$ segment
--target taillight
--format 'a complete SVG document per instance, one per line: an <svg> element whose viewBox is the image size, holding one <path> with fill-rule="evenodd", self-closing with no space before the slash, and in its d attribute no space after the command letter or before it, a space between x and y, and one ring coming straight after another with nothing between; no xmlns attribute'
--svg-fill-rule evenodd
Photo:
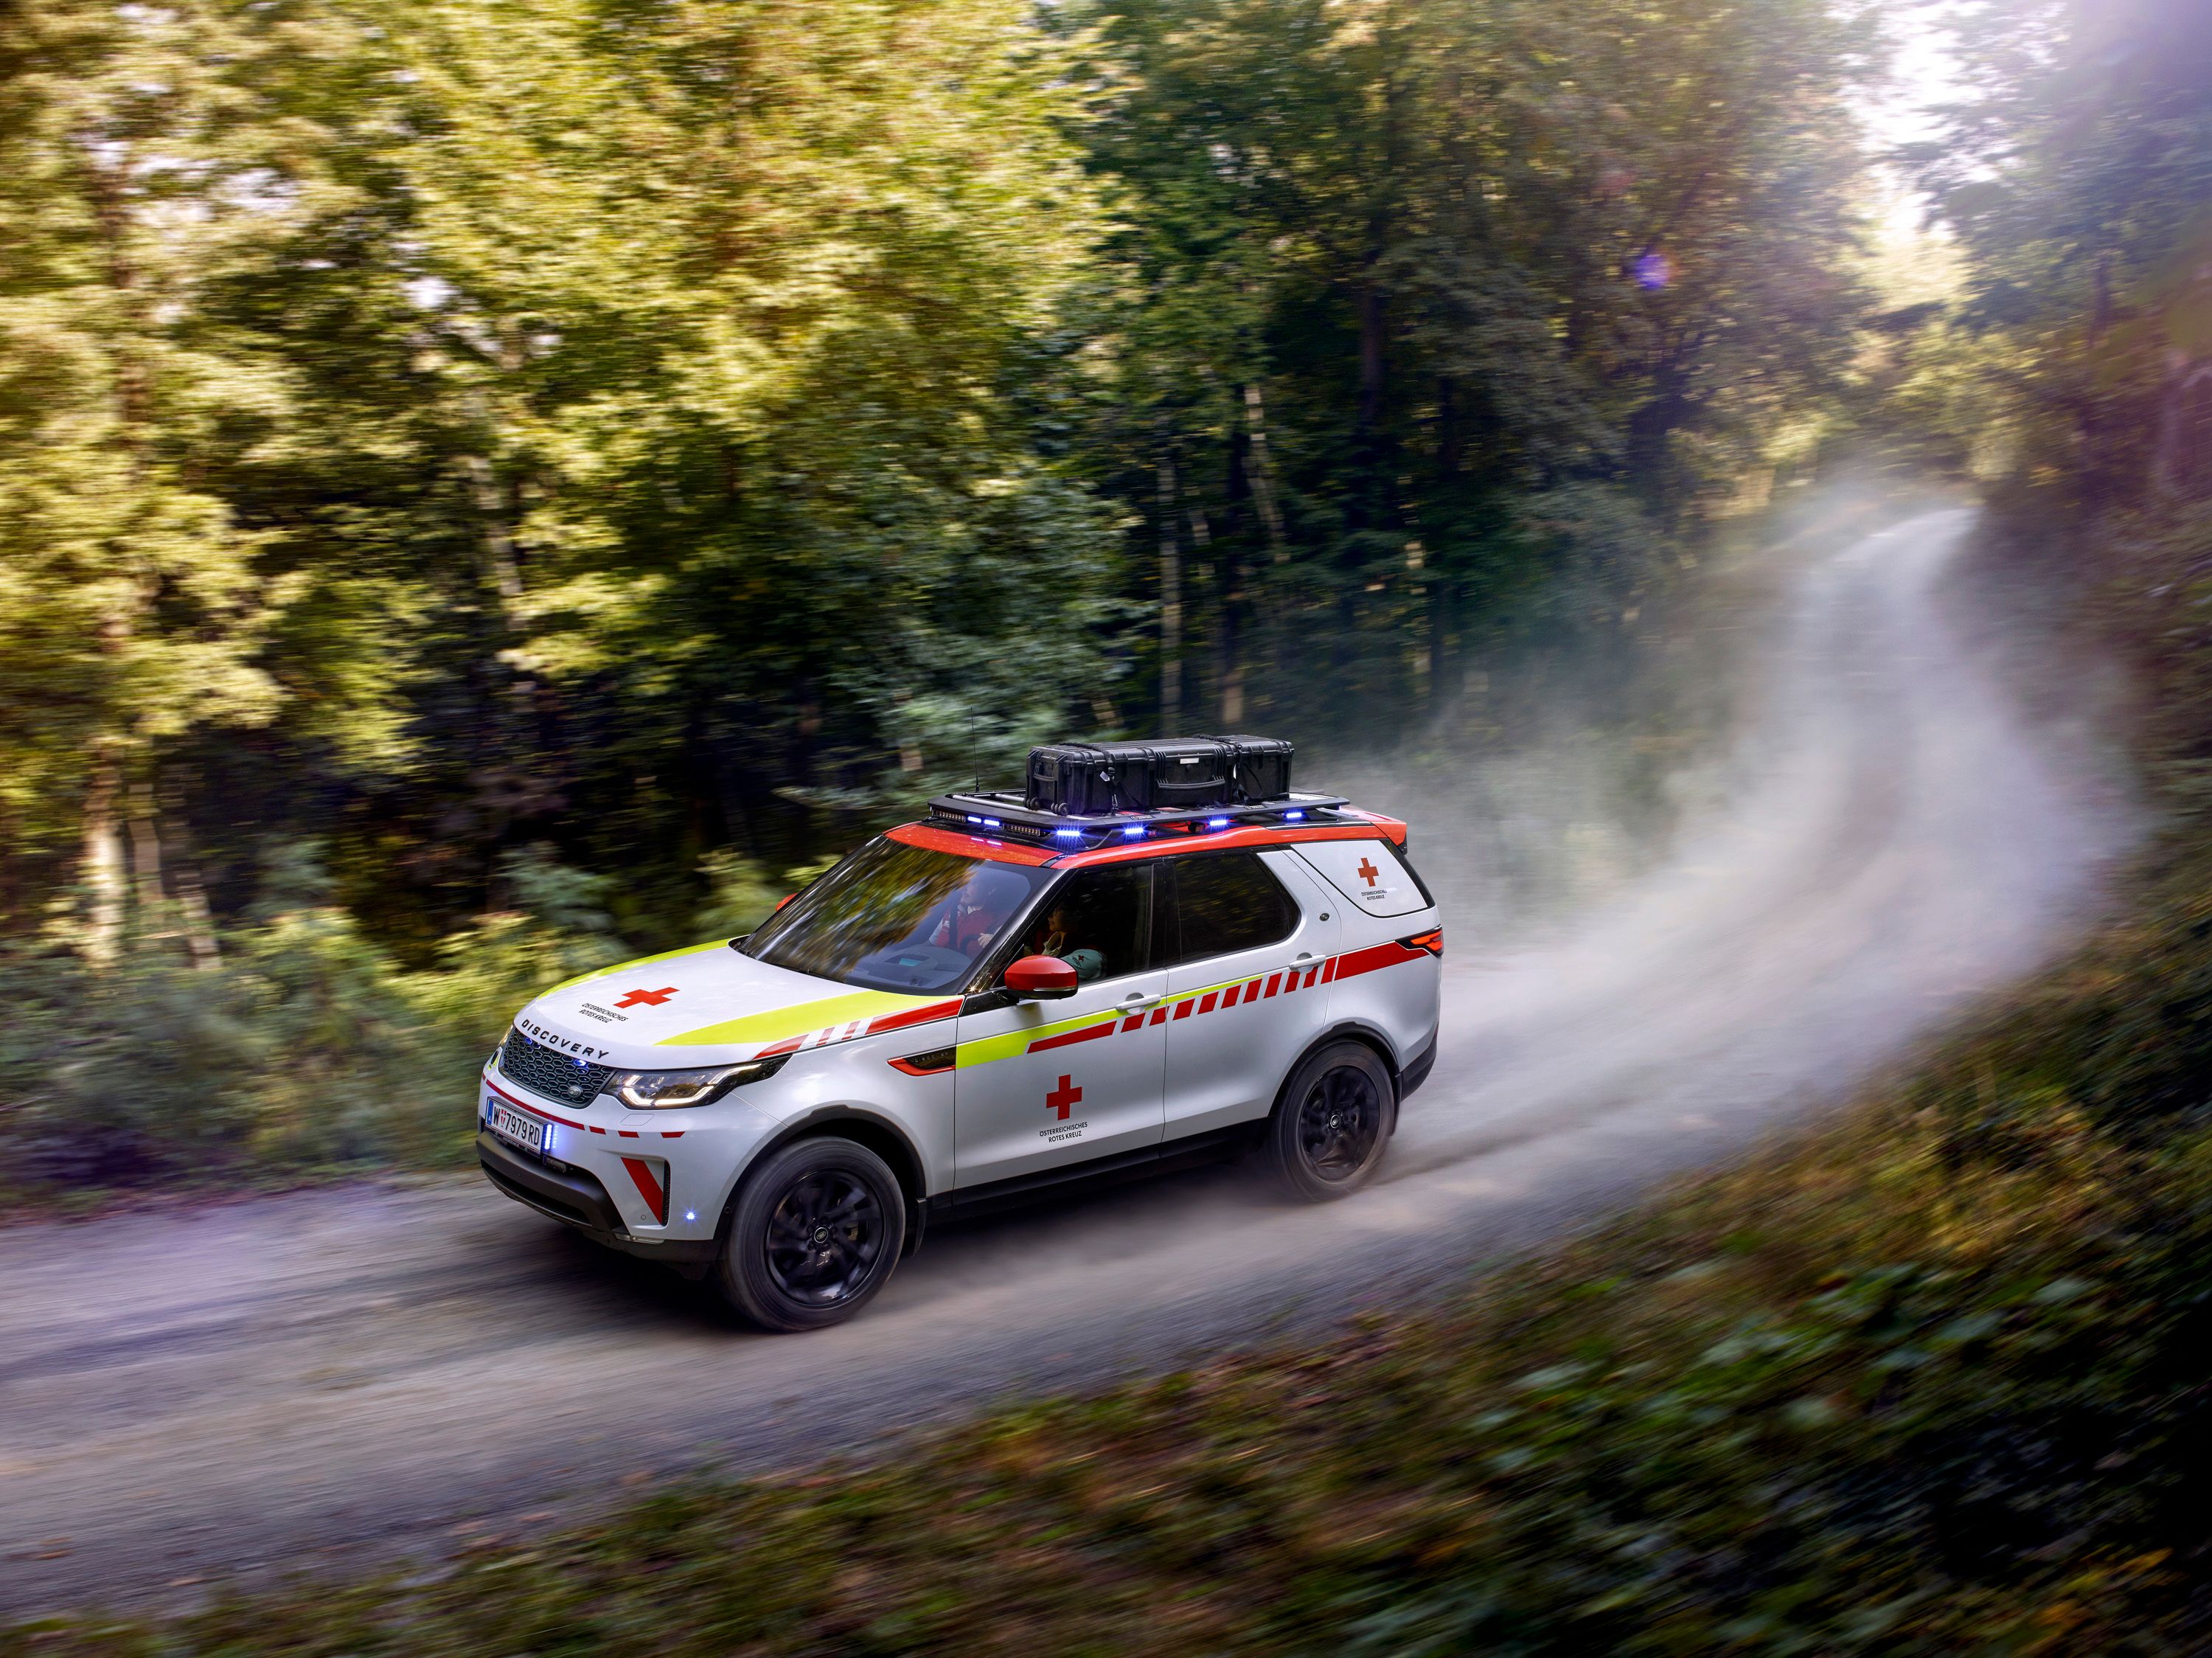
<svg viewBox="0 0 2212 1658"><path fill-rule="evenodd" d="M1421 950L1438 958L1443 954L1443 931L1439 928L1409 936L1398 942L1405 948Z"/></svg>

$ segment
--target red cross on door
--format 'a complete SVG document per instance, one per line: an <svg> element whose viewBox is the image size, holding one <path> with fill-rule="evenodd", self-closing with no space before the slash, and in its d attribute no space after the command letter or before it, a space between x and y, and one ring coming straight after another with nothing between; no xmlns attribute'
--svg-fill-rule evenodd
<svg viewBox="0 0 2212 1658"><path fill-rule="evenodd" d="M1370 888L1374 888L1382 872L1364 854L1356 871L1364 880Z"/></svg>
<svg viewBox="0 0 2212 1658"><path fill-rule="evenodd" d="M1045 1105L1057 1112L1058 1119L1063 1122L1068 1120L1072 1106L1083 1100L1083 1090L1079 1087L1073 1086L1071 1076L1064 1074L1060 1076L1058 1087L1046 1096Z"/></svg>
<svg viewBox="0 0 2212 1658"><path fill-rule="evenodd" d="M659 990L634 989L627 992L624 997L614 1004L618 1009L624 1009L641 1004L659 1006L677 992L676 987L664 987Z"/></svg>

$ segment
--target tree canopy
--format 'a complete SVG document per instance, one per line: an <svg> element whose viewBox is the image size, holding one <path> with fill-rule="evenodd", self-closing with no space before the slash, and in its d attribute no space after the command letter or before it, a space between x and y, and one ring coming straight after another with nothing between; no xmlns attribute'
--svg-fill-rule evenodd
<svg viewBox="0 0 2212 1658"><path fill-rule="evenodd" d="M712 856L796 863L901 799L1064 733L1264 724L1305 735L1364 708L1434 706L1484 643L1512 628L1610 625L1795 411L1833 387L1851 349L1856 142L1846 100L1875 63L1869 10L1831 0L1605 0L1570 9L1509 0L888 0L860 6L679 0L175 0L160 7L20 0L0 33L0 914L16 933L60 925L95 958L112 955L126 911L179 905L171 930L203 956L252 902L282 847L321 847L345 907L418 964L468 915L517 901L518 851L620 877L613 904L633 920L696 908Z"/></svg>

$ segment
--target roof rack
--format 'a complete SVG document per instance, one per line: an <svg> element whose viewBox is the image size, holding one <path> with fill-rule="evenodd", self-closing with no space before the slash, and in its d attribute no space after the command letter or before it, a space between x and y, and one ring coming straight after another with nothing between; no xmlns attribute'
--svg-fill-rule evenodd
<svg viewBox="0 0 2212 1658"><path fill-rule="evenodd" d="M1236 826L1276 827L1312 820L1351 821L1336 814L1351 802L1344 796L1296 793L1267 802L1185 809L1163 809L1088 815L1046 814L1030 809L1023 793L975 791L936 796L930 802L931 817L968 832L982 832L993 837L1036 843L1072 852L1124 840L1133 841L1225 829Z"/></svg>

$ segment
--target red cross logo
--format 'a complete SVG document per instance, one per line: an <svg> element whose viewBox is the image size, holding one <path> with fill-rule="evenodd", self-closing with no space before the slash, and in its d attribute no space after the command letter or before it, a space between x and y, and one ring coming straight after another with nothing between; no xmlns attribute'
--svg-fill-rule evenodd
<svg viewBox="0 0 2212 1658"><path fill-rule="evenodd" d="M1064 1074L1060 1076L1058 1088L1048 1094L1045 1102L1048 1107L1057 1112L1058 1119L1064 1122L1068 1119L1072 1106L1082 1100L1084 1092L1080 1088L1073 1086L1071 1076Z"/></svg>
<svg viewBox="0 0 2212 1658"><path fill-rule="evenodd" d="M659 990L634 989L627 992L623 997L614 1004L618 1009L624 1009L641 1004L659 1006L677 992L676 987L664 987Z"/></svg>
<svg viewBox="0 0 2212 1658"><path fill-rule="evenodd" d="M1368 887L1371 888L1375 887L1381 872L1364 854L1360 863L1357 868L1357 872L1364 880Z"/></svg>

